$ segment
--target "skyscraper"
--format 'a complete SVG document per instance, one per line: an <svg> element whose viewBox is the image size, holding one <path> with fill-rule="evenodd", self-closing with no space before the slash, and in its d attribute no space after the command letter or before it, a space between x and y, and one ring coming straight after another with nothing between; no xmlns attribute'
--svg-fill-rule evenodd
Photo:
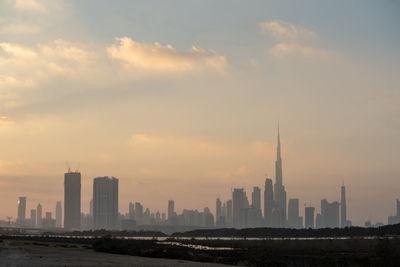
<svg viewBox="0 0 400 267"><path fill-rule="evenodd" d="M264 216L265 224L267 227L271 227L272 225L272 213L274 206L273 186L273 182L272 179L265 178L264 200Z"/></svg>
<svg viewBox="0 0 400 267"><path fill-rule="evenodd" d="M135 218L136 222L138 225L143 224L143 205L141 203L137 202L135 204L135 211L134 209L135 213Z"/></svg>
<svg viewBox="0 0 400 267"><path fill-rule="evenodd" d="M26 197L19 197L18 204L17 225L23 226L25 225L26 215Z"/></svg>
<svg viewBox="0 0 400 267"><path fill-rule="evenodd" d="M347 226L347 214L346 197L346 190L344 185L342 185L341 188L341 207L340 211L341 211L340 227L344 228L345 227Z"/></svg>
<svg viewBox="0 0 400 267"><path fill-rule="evenodd" d="M400 200L398 199L396 199L396 208L397 212L396 210L396 215L399 219L400 222Z"/></svg>
<svg viewBox="0 0 400 267"><path fill-rule="evenodd" d="M69 170L64 176L64 229L80 229L81 213L81 174L78 172L72 172Z"/></svg>
<svg viewBox="0 0 400 267"><path fill-rule="evenodd" d="M253 187L252 198L252 206L256 209L261 211L261 191L259 187Z"/></svg>
<svg viewBox="0 0 400 267"><path fill-rule="evenodd" d="M314 220L314 214L315 208L313 207L305 207L305 228L313 228L315 227Z"/></svg>
<svg viewBox="0 0 400 267"><path fill-rule="evenodd" d="M118 229L118 190L118 179L114 177L99 177L94 179L93 188L93 215L94 229L99 229L114 230Z"/></svg>
<svg viewBox="0 0 400 267"><path fill-rule="evenodd" d="M37 227L40 227L38 228L42 227L42 207L40 203L37 206L37 210L36 215L37 221L36 223Z"/></svg>
<svg viewBox="0 0 400 267"><path fill-rule="evenodd" d="M222 203L220 199L218 197L216 200L216 214L215 212L216 216L216 226L218 227L222 226L220 222L222 215Z"/></svg>
<svg viewBox="0 0 400 267"><path fill-rule="evenodd" d="M129 202L128 215L130 220L135 220L135 209L134 204L133 202Z"/></svg>
<svg viewBox="0 0 400 267"><path fill-rule="evenodd" d="M61 201L57 201L56 206L55 212L56 216L56 226L57 228L61 228L62 226L62 210Z"/></svg>
<svg viewBox="0 0 400 267"><path fill-rule="evenodd" d="M231 226L232 226L233 222L233 205L232 200L228 200L226 203L226 208L227 218L226 220L228 225Z"/></svg>
<svg viewBox="0 0 400 267"><path fill-rule="evenodd" d="M289 199L288 208L288 226L291 228L302 228L302 217L299 216L299 199Z"/></svg>
<svg viewBox="0 0 400 267"><path fill-rule="evenodd" d="M175 208L174 201L175 200L169 200L168 203L168 220L172 220L175 215L175 211L174 206Z"/></svg>
<svg viewBox="0 0 400 267"><path fill-rule="evenodd" d="M281 153L280 132L278 126L277 147L277 157L275 163L275 172L276 178L274 188L274 192L275 210L276 208L275 214L279 214L280 218L276 218L280 220L276 222L281 225L275 225L275 227L284 227L286 223L286 205L287 207L286 198L286 192L283 183L282 164Z"/></svg>
<svg viewBox="0 0 400 267"><path fill-rule="evenodd" d="M36 213L36 209L31 209L30 214L31 217L30 218L31 222L30 223L31 227L36 227L37 220L36 216L37 218Z"/></svg>
<svg viewBox="0 0 400 267"><path fill-rule="evenodd" d="M246 194L243 188L235 188L233 191L232 195L233 209L233 226L238 228L247 226L246 225L246 217L247 213L246 213L245 209L248 209L248 202Z"/></svg>
<svg viewBox="0 0 400 267"><path fill-rule="evenodd" d="M326 199L322 199L324 200L321 200L321 221L322 227L331 228L335 228L340 226L339 213L340 204L336 201L329 203Z"/></svg>

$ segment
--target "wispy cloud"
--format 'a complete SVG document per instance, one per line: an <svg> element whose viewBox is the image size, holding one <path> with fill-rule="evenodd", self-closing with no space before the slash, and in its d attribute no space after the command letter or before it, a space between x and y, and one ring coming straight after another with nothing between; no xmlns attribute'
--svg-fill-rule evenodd
<svg viewBox="0 0 400 267"><path fill-rule="evenodd" d="M272 21L268 21L262 22L258 24L261 30L265 33L270 35L278 40L292 41L313 40L319 36L313 31L306 28L302 27L286 22L278 20L274 20Z"/></svg>
<svg viewBox="0 0 400 267"><path fill-rule="evenodd" d="M298 43L282 42L281 42L269 49L269 54L275 57L295 56L299 56L303 58L309 58L307 59L316 58L326 58L331 56L332 54L330 51L317 48L309 46L305 46Z"/></svg>
<svg viewBox="0 0 400 267"><path fill-rule="evenodd" d="M118 44L111 45L107 50L110 57L122 61L129 67L150 71L169 72L178 72L195 71L208 69L219 70L223 70L227 64L226 58L214 52L207 51L201 48L193 46L189 51L182 52L177 50L170 45L162 45L158 43L143 43L137 42L132 39L127 37L117 38Z"/></svg>
<svg viewBox="0 0 400 267"><path fill-rule="evenodd" d="M5 34L17 34L15 35L22 34L33 34L37 33L41 30L39 26L31 24L23 23L14 23L12 24L8 24L1 26L0 27L0 33Z"/></svg>
<svg viewBox="0 0 400 267"><path fill-rule="evenodd" d="M315 47L309 43L319 38L318 34L312 30L280 20L275 20L271 21L260 22L258 25L262 32L277 41L275 45L268 50L269 54L274 57L291 57L293 56L307 59L316 58L326 58L332 56L332 52L327 50Z"/></svg>
<svg viewBox="0 0 400 267"><path fill-rule="evenodd" d="M39 11L42 12L47 11L47 10L45 6L41 1L37 0L15 0L14 4L16 9L29 10Z"/></svg>

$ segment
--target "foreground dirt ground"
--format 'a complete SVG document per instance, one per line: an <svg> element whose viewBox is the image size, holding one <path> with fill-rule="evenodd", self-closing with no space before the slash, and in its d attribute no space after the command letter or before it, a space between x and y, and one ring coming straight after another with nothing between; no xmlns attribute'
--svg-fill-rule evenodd
<svg viewBox="0 0 400 267"><path fill-rule="evenodd" d="M129 266L158 267L162 266L203 267L220 267L228 265L205 263L200 263L180 260L160 259L137 257L133 256L119 255L96 252L79 245L41 242L13 241L4 240L0 244L0 267L29 266Z"/></svg>

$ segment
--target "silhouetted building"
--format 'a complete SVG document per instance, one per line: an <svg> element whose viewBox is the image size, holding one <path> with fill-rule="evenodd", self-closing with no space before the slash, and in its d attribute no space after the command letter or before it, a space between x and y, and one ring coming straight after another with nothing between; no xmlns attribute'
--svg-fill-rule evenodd
<svg viewBox="0 0 400 267"><path fill-rule="evenodd" d="M400 203L399 199L396 199L396 215L392 216L389 216L388 218L388 222L389 226L391 224L396 224L400 223Z"/></svg>
<svg viewBox="0 0 400 267"><path fill-rule="evenodd" d="M133 202L129 202L128 215L129 220L135 220L135 206ZM135 223L136 225L136 222Z"/></svg>
<svg viewBox="0 0 400 267"><path fill-rule="evenodd" d="M30 214L30 226L34 228L34 227L38 226L36 224L37 222L36 209L31 209Z"/></svg>
<svg viewBox="0 0 400 267"><path fill-rule="evenodd" d="M168 203L168 219L170 222L171 223L175 215L175 209L174 200L169 200Z"/></svg>
<svg viewBox="0 0 400 267"><path fill-rule="evenodd" d="M262 225L262 221L261 202L261 189L258 187L253 187L252 198L251 206L249 207L250 209L248 215L248 220L247 227L261 227Z"/></svg>
<svg viewBox="0 0 400 267"><path fill-rule="evenodd" d="M400 218L400 200L398 199L396 199L396 216Z"/></svg>
<svg viewBox="0 0 400 267"><path fill-rule="evenodd" d="M273 182L272 179L265 178L264 200L264 217L265 223L267 227L271 227L272 225L272 213L274 206L273 186Z"/></svg>
<svg viewBox="0 0 400 267"><path fill-rule="evenodd" d="M61 228L62 226L62 210L61 201L57 201L56 206L56 226L57 228Z"/></svg>
<svg viewBox="0 0 400 267"><path fill-rule="evenodd" d="M233 191L232 195L233 205L233 226L237 228L246 227L246 211L243 209L247 209L249 205L245 191L241 188L235 188Z"/></svg>
<svg viewBox="0 0 400 267"><path fill-rule="evenodd" d="M232 200L228 200L226 203L226 211L227 209L226 216L226 222L227 226L233 226L233 205Z"/></svg>
<svg viewBox="0 0 400 267"><path fill-rule="evenodd" d="M37 209L35 210L37 210L36 214L37 220L36 224L38 228L42 227L42 207L40 203L37 205Z"/></svg>
<svg viewBox="0 0 400 267"><path fill-rule="evenodd" d="M340 212L340 217L341 215L340 222L340 227L345 228L343 227L351 226L351 222L347 220L347 211L346 194L346 189L344 185L342 185L341 190L341 195Z"/></svg>
<svg viewBox="0 0 400 267"><path fill-rule="evenodd" d="M222 203L220 199L218 197L216 200L216 227L217 227L221 228L225 226L225 216L223 215L222 208Z"/></svg>
<svg viewBox="0 0 400 267"><path fill-rule="evenodd" d="M303 227L302 224L302 217L299 216L299 199L289 199L288 208L288 226L291 228L295 228L299 229Z"/></svg>
<svg viewBox="0 0 400 267"><path fill-rule="evenodd" d="M93 210L94 216L93 220L94 224L94 229L99 229L114 230L118 229L118 197L118 179L114 177L111 178L107 177L99 177L94 179L93 188Z"/></svg>
<svg viewBox="0 0 400 267"><path fill-rule="evenodd" d="M313 207L305 207L305 228L313 228L315 227L314 220L314 214L315 208Z"/></svg>
<svg viewBox="0 0 400 267"><path fill-rule="evenodd" d="M78 172L74 172L68 171L64 176L64 229L80 229L81 215L81 174Z"/></svg>
<svg viewBox="0 0 400 267"><path fill-rule="evenodd" d="M315 228L320 229L318 228L323 228L322 217L320 213L319 212L316 216L315 223Z"/></svg>
<svg viewBox="0 0 400 267"><path fill-rule="evenodd" d="M45 228L55 228L56 224L56 221L52 218L52 214L51 212L47 212L45 213L45 217L42 221L42 227Z"/></svg>
<svg viewBox="0 0 400 267"><path fill-rule="evenodd" d="M18 204L17 225L18 224L20 226L25 226L26 222L26 197L19 197Z"/></svg>
<svg viewBox="0 0 400 267"><path fill-rule="evenodd" d="M339 210L340 204L336 201L330 203L325 199L321 201L321 209L322 227L327 228L334 228L339 227Z"/></svg>
<svg viewBox="0 0 400 267"><path fill-rule="evenodd" d="M286 209L287 205L286 200L286 193L285 188L283 184L282 163L281 154L281 149L280 136L279 127L278 127L277 150L277 157L275 163L275 172L276 178L274 187L274 191L275 213L274 211L275 216L279 215L282 218L275 218L274 223L277 223L278 225L273 224L273 227L285 227L287 218L286 213Z"/></svg>
<svg viewBox="0 0 400 267"><path fill-rule="evenodd" d="M251 205L256 209L261 211L261 191L259 187L253 187L252 198L252 203Z"/></svg>
<svg viewBox="0 0 400 267"><path fill-rule="evenodd" d="M137 202L135 204L135 210L134 212L135 216L136 224L139 225L143 224L143 205L141 203Z"/></svg>
<svg viewBox="0 0 400 267"><path fill-rule="evenodd" d="M208 207L204 208L203 213L203 217L204 223L203 221L203 226L211 228L215 226L214 221L214 217L210 211Z"/></svg>

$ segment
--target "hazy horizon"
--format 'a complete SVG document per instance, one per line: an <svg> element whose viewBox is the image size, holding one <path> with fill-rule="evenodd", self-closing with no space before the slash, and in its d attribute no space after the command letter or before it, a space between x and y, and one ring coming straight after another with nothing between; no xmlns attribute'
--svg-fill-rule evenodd
<svg viewBox="0 0 400 267"><path fill-rule="evenodd" d="M342 182L346 185L348 218L356 225L363 225L366 220L387 223L387 216L395 213L395 200L400 197L400 90L399 86L400 68L400 16L400 4L395 1L301 1L231 0L221 1L153 0L138 2L123 0L113 2L102 0L1 0L0 8L0 221L10 216L16 217L18 196L27 196L27 213L40 202L45 210L54 212L56 201L63 200L63 175L67 170L66 162L82 172L82 210L88 213L94 177L114 176L120 179L120 213L126 213L129 201L140 202L153 211L166 211L168 199L174 199L176 210L209 208L215 212L215 198L231 199L231 188L244 187L249 195L254 185L264 189L265 175L275 180L276 133L279 121L282 141L283 181L289 198L299 198L301 216L306 203L320 209L320 200L339 201Z"/></svg>

